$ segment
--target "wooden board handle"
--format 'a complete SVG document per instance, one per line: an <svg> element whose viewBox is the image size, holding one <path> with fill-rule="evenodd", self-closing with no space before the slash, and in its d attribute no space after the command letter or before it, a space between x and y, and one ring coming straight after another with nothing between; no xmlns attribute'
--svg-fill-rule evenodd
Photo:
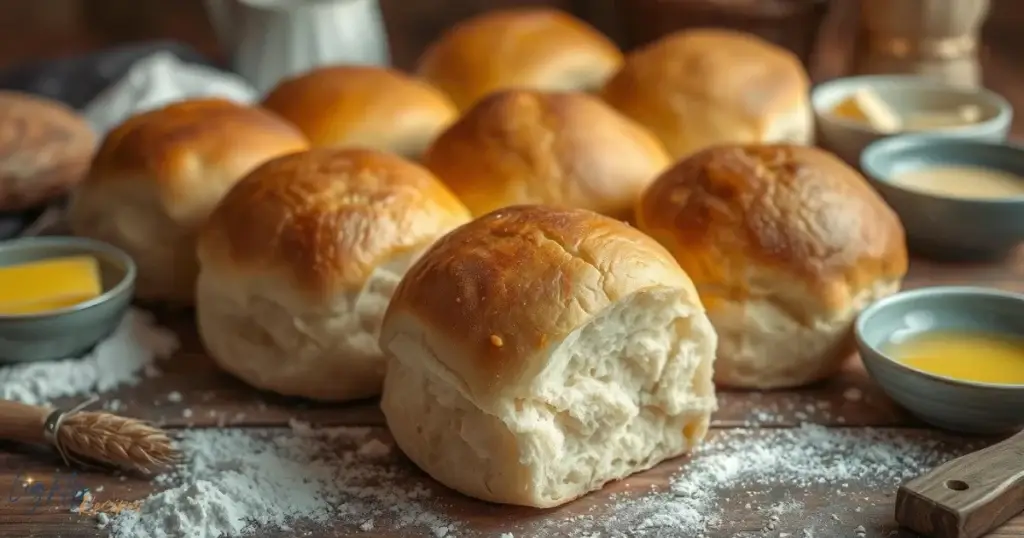
<svg viewBox="0 0 1024 538"><path fill-rule="evenodd" d="M1024 431L1007 440L948 462L922 476L909 481L898 489L895 517L898 523L922 535L935 538L979 538L1024 510Z"/></svg>

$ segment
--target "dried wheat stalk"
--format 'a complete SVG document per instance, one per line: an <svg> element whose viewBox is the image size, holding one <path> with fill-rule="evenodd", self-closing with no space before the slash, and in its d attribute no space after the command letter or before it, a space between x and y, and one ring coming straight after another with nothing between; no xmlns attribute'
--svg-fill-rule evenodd
<svg viewBox="0 0 1024 538"><path fill-rule="evenodd" d="M126 469L147 473L176 462L180 459L180 454L164 431L137 420L99 412L79 412L66 416L57 433L59 444L69 456Z"/></svg>

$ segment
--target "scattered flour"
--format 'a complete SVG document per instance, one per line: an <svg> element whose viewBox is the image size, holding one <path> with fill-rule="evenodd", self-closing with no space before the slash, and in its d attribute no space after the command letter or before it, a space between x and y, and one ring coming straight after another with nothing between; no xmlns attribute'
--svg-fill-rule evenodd
<svg viewBox="0 0 1024 538"><path fill-rule="evenodd" d="M108 391L122 385L133 385L138 383L143 375L153 376L158 373L153 364L155 360L168 357L178 349L179 343L175 334L168 329L157 326L151 313L131 308L116 331L83 357L13 366L0 368L0 398L36 405L44 405L59 397L80 396Z"/></svg>
<svg viewBox="0 0 1024 538"><path fill-rule="evenodd" d="M724 518L752 518L751 525L764 525L764 531L777 535L788 513L801 513L801 520L817 511L806 505L831 495L844 495L842 486L853 481L885 491L893 491L902 480L919 474L956 455L943 451L940 441L924 441L895 433L858 428L856 432L804 424L799 428L725 430L704 445L693 459L683 464L671 480L668 490L640 495L617 494L611 510L604 508L565 521L544 523L540 534L551 533L579 538L614 529L629 529L628 536L682 536L701 537L721 526ZM754 492L772 488L792 497L782 502L761 499L765 504L759 507ZM739 500L722 497L736 492L749 496L755 502L746 504L747 513L723 512ZM812 528L792 530L802 536L811 536ZM852 529L846 527L844 535L850 535Z"/></svg>
<svg viewBox="0 0 1024 538"><path fill-rule="evenodd" d="M389 529L407 535L449 537L459 533L459 526L445 516L442 501L432 496L429 479L411 473L407 463L399 462L390 446L373 437L370 428L317 428L293 420L291 430L265 438L240 430L196 430L183 432L180 444L189 459L176 472L157 479L165 490L146 499L139 510L112 514L107 528L113 538L207 538L234 537L272 527L285 529L297 536L328 522L340 533ZM852 483L884 491L894 490L899 481L918 474L955 455L947 452L940 441L925 441L891 432L857 428L856 432L804 424L800 428L728 430L715 435L692 460L680 464L667 490L613 495L610 507L600 502L582 515L570 505L564 517L553 514L511 525L500 535L585 537L596 536L660 537L665 536L711 537L739 522L751 529L761 525L761 535L808 538L814 534L834 536L860 534L861 529L828 515L829 500L864 488L845 489ZM785 500L769 499L758 493L770 489L782 494ZM800 514L795 528L785 520L789 514Z"/></svg>
<svg viewBox="0 0 1024 538"><path fill-rule="evenodd" d="M235 537L269 527L289 529L327 523L370 531L376 526L414 529L417 535L449 536L457 527L434 510L426 480L411 477L408 468L391 459L389 446L370 436L370 428L335 428L318 430L297 422L293 430L270 437L259 437L241 430L196 430L183 432L179 443L188 460L174 472L156 480L165 490L147 498L138 511L124 511L112 516L109 526L111 538L206 538Z"/></svg>

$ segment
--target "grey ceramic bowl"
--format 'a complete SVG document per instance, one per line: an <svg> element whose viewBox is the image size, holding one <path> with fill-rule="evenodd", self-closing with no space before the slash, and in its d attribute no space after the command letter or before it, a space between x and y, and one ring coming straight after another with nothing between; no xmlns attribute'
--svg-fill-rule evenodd
<svg viewBox="0 0 1024 538"><path fill-rule="evenodd" d="M868 372L892 399L926 422L945 429L969 433L988 434L1003 433L1024 428L1024 385L1007 385L962 381L928 373L902 364L885 353L885 348L894 338L928 330L955 330L976 331L1024 337L1024 295L984 288L964 287L934 287L903 292L881 300L864 310L855 322L855 336L862 360ZM970 361L972 357L966 356L962 360Z"/></svg>
<svg viewBox="0 0 1024 538"><path fill-rule="evenodd" d="M0 362L22 362L48 360L79 356L115 330L125 314L132 299L137 268L128 254L108 244L88 239L72 237L34 237L0 242L0 267L61 256L89 255L98 259L104 293L95 299L67 308L39 314L11 316L0 316Z"/></svg>
<svg viewBox="0 0 1024 538"><path fill-rule="evenodd" d="M950 111L964 105L975 105L981 109L981 122L928 132L967 139L1001 141L1006 139L1012 122L1013 110L1011 104L998 94L984 89L968 89L951 86L927 77L911 75L866 75L836 79L816 85L811 92L811 102L815 117L817 145L834 153L851 165L858 166L861 153L871 142L891 136L876 131L862 123L835 117L831 112L834 107L861 88L870 87L900 114L928 110Z"/></svg>
<svg viewBox="0 0 1024 538"><path fill-rule="evenodd" d="M1004 256L1024 239L1024 198L970 199L940 196L901 187L890 180L897 174L918 168L942 165L978 166L1012 172L1024 178L1024 148L1007 144L952 139L927 135L901 135L873 143L863 153L861 167L866 177L901 218L907 235L908 246L917 253L934 258L957 260L983 260Z"/></svg>

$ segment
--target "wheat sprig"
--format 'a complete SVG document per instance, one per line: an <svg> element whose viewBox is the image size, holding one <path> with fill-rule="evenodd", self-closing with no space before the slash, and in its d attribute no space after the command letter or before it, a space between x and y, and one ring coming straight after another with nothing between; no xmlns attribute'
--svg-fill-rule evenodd
<svg viewBox="0 0 1024 538"><path fill-rule="evenodd" d="M57 433L57 440L68 456L145 473L149 473L180 460L180 454L167 434L162 430L138 420L100 412L78 412L65 417Z"/></svg>

